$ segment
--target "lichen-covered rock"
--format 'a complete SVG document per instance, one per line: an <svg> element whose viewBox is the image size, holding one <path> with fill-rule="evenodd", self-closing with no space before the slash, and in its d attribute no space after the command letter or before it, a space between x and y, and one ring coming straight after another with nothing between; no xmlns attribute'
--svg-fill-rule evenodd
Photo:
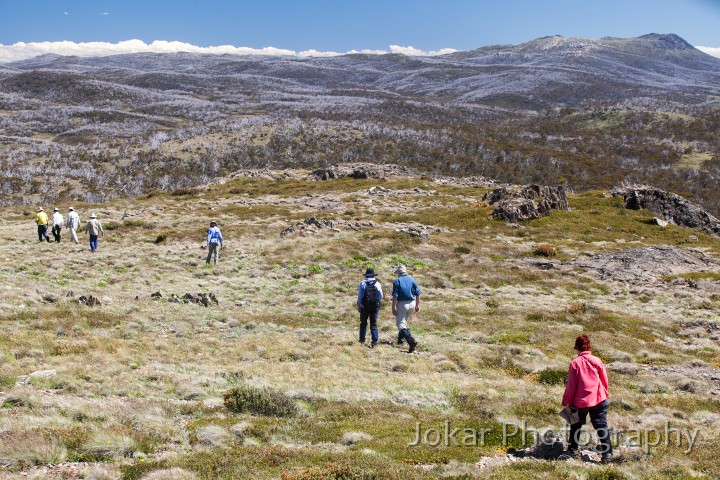
<svg viewBox="0 0 720 480"><path fill-rule="evenodd" d="M396 231L408 234L412 236L418 237L424 240L429 240L430 236L430 233L436 233L444 231L440 228L431 226L424 225L419 223L412 222L412 223L403 224L397 226Z"/></svg>
<svg viewBox="0 0 720 480"><path fill-rule="evenodd" d="M180 299L185 303L193 303L207 307L211 305L218 305L219 301L214 293L201 293L195 294L187 293Z"/></svg>
<svg viewBox="0 0 720 480"><path fill-rule="evenodd" d="M535 185L513 186L502 187L489 192L482 198L495 207L492 217L514 223L521 221L537 219L551 214L551 210L569 210L565 189L561 186L556 187Z"/></svg>
<svg viewBox="0 0 720 480"><path fill-rule="evenodd" d="M78 303L83 304L90 307L99 306L103 305L99 298L92 296L94 295L90 295L88 296L82 296L78 298Z"/></svg>
<svg viewBox="0 0 720 480"><path fill-rule="evenodd" d="M325 168L315 170L309 173L310 178L321 180L326 180L342 178L346 177L358 179L382 179L394 177L417 178L421 176L418 170L408 167L398 165L390 164L354 163L349 164L340 164Z"/></svg>
<svg viewBox="0 0 720 480"><path fill-rule="evenodd" d="M293 234L298 234L303 236L323 230L339 231L336 227L336 222L332 220L319 220L314 217L309 217L304 220L293 225L283 230L280 234L281 237Z"/></svg>
<svg viewBox="0 0 720 480"><path fill-rule="evenodd" d="M283 237L290 235L298 235L303 236L314 235L324 231L337 232L341 232L340 227L347 228L357 231L367 227L373 227L376 225L371 221L354 221L332 220L319 220L314 217L309 217L304 220L293 225L281 231L280 236Z"/></svg>
<svg viewBox="0 0 720 480"><path fill-rule="evenodd" d="M622 197L626 208L635 210L646 209L672 223L682 226L698 229L711 234L720 235L720 220L707 212L700 206L691 202L679 195L646 185L633 185L613 189L612 195L616 197Z"/></svg>
<svg viewBox="0 0 720 480"><path fill-rule="evenodd" d="M580 257L563 264L574 268L579 267L603 280L610 280L622 282L634 286L655 283L666 284L663 278L672 275L677 275L688 272L714 271L720 268L720 260L705 255L702 251L665 246L650 246L652 247L634 248L615 252L603 253Z"/></svg>

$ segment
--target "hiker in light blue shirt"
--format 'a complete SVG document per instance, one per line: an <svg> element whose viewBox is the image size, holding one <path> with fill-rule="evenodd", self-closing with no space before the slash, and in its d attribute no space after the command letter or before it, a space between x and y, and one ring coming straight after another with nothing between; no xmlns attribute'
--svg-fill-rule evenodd
<svg viewBox="0 0 720 480"><path fill-rule="evenodd" d="M223 240L221 232L217 225L216 221L212 221L208 230L207 237L208 254L206 260L206 264L210 264L212 258L214 255L214 264L218 264L219 255L219 251L223 245Z"/></svg>
<svg viewBox="0 0 720 480"><path fill-rule="evenodd" d="M414 279L408 275L405 265L399 265L394 273L399 276L393 283L392 300L392 311L396 318L396 324L399 332L397 343L402 344L406 339L409 346L409 353L413 352L417 346L417 342L413 337L407 326L408 321L414 312L420 311L420 290Z"/></svg>

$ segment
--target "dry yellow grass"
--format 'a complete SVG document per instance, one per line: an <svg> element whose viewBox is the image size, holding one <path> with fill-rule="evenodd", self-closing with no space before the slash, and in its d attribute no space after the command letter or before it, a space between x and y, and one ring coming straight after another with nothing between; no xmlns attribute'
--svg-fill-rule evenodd
<svg viewBox="0 0 720 480"><path fill-rule="evenodd" d="M278 478L281 473L330 464L338 458L368 472L388 472L386 478L436 478L449 474L506 478L544 473L568 479L577 471L588 478L719 475L708 449L717 444L720 421L717 382L693 373L716 373L720 358L712 327L717 321L717 298L708 291L647 286L635 287L599 281L573 270L539 270L522 263L539 244L551 243L563 257L628 247L615 241L631 237L634 246L662 243L679 244L693 232L652 230L639 211L621 215L612 205L599 206L588 195L569 198L576 210L515 229L473 213L472 194L458 187L437 192L433 201L456 206L456 214L403 197L369 198L347 181L322 185L324 195L356 213L327 212L295 195L262 195L263 188L282 192L283 183L260 181L253 196L223 193L222 186L190 196L159 196L100 205L75 205L85 219L94 210L105 225L115 222L92 255L86 245L37 243L30 208L3 209L0 223L0 292L0 473L10 479L39 473L55 479L47 464L83 462L90 478ZM555 411L564 387L539 383L540 370L567 368L575 335L589 331L604 361L619 366L611 372L612 393L611 424L624 430L665 418L684 428L702 428L703 448L688 455L674 447L611 467L609 477L591 477L606 471L587 464L532 462L523 467L502 463L489 467L476 465L483 456L497 457L502 446L495 440L483 448L409 448L416 421L439 425L445 420L464 426L526 421L531 427L560 426ZM372 264L388 293L395 264L405 262L423 290L422 311L410 322L421 348L413 356L392 344L397 333L387 305L380 315L381 345L373 350L357 344L356 288L366 267ZM237 384L270 387L296 399L302 414L292 419L232 415L222 407L223 392ZM279 237L280 230L307 216L339 220L361 217L376 224L357 231L344 227L312 236ZM227 240L217 267L204 265L203 237L208 220L217 220ZM402 218L445 228L425 242L394 230ZM584 216L620 228L598 231L598 239L566 227ZM214 293L220 305L207 307L169 300L187 293ZM698 233L700 245L712 253L720 251L718 240ZM99 297L103 306L89 308L76 302L81 295ZM633 239L624 225L639 229ZM164 242L155 243L160 232L168 232Z"/></svg>

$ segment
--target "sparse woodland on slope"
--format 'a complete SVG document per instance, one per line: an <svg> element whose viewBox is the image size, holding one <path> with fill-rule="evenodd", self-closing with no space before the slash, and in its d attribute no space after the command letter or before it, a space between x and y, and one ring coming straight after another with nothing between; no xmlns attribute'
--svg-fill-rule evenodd
<svg viewBox="0 0 720 480"><path fill-rule="evenodd" d="M678 193L718 214L720 61L700 53L674 35L649 35L634 39L585 40L556 37L427 59L394 55L304 59L179 55L133 55L88 59L45 56L0 67L0 393L0 479L363 479L516 478L601 479L717 478L720 443L720 241L713 231L665 225L657 211L627 209L629 197L645 208L676 206L685 200L645 186L633 197L609 188L626 183L648 184ZM557 413L575 336L587 332L609 370L611 389L610 424L615 431L617 463L601 466L589 447L581 459L549 460L520 433L503 440L503 426L526 425L529 432L562 427ZM357 343L356 291L364 269L373 266L387 292L399 263L405 264L423 290L422 310L411 322L421 347L412 355L394 344L396 330L387 304L380 315L380 345L374 350ZM492 218L503 195L487 195L501 182L565 185L569 194L545 217L512 223ZM107 232L95 254L84 244L37 242L35 206L78 209L83 221L96 212ZM489 431L481 443L412 446L419 424L422 429ZM205 265L204 238L209 220L218 221L226 241L217 266ZM355 173L355 162L377 163L379 174ZM692 218L716 220L692 205ZM666 426L694 437L667 437Z"/></svg>
<svg viewBox="0 0 720 480"><path fill-rule="evenodd" d="M73 200L94 201L200 185L241 168L307 168L346 162L397 163L444 174L479 175L513 183L565 184L572 189L609 188L624 181L658 185L686 196L717 214L720 210L717 188L719 171L720 89L720 60L701 53L675 35L647 35L639 38L590 40L549 37L516 46L498 46L433 58L412 58L399 55L350 55L333 58L292 59L178 54L142 54L92 58L46 56L0 66L0 187L4 204Z"/></svg>

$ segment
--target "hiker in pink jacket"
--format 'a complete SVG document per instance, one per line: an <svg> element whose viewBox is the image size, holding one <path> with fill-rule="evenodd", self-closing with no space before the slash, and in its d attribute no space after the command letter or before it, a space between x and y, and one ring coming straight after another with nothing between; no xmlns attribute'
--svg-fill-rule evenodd
<svg viewBox="0 0 720 480"><path fill-rule="evenodd" d="M569 451L574 455L578 450L578 440L582 426L586 423L586 418L589 413L591 422L597 433L599 442L598 449L604 464L612 460L612 447L607 422L608 400L608 377L603 363L598 357L591 355L591 344L587 335L582 335L577 337L574 348L578 354L570 365L567 385L562 400L562 405L569 408L573 411L577 410L579 418L578 422L570 426Z"/></svg>

